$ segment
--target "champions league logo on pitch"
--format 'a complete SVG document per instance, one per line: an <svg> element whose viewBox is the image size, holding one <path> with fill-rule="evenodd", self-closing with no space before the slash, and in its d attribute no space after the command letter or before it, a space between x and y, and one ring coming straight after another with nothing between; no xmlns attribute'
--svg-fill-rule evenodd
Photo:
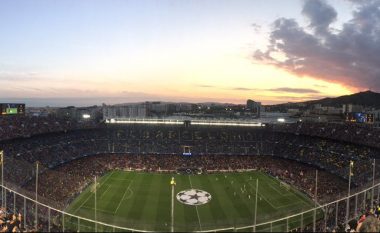
<svg viewBox="0 0 380 233"><path fill-rule="evenodd" d="M208 203L211 199L211 194L205 191L196 189L192 189L188 190L185 190L178 193L177 196L176 195L178 201L184 204L189 205L202 205Z"/></svg>

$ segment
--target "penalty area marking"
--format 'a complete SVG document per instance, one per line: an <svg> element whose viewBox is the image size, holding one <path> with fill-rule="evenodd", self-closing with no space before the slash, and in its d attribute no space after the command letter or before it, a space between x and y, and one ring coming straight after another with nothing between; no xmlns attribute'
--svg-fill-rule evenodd
<svg viewBox="0 0 380 233"><path fill-rule="evenodd" d="M271 202L268 198L264 197L264 195L260 194L260 192L259 191L258 196L259 196L264 200L271 206L275 209L281 209L285 207L294 206L295 204L299 204L304 203L308 204L307 202L303 201L300 197L296 196L298 200L296 202L292 202L288 204L282 205L276 205ZM254 188L253 186L249 181L248 183L251 187L251 189L255 190L255 186ZM289 196L291 196L290 193ZM283 197L285 197L284 194Z"/></svg>
<svg viewBox="0 0 380 233"><path fill-rule="evenodd" d="M271 207L275 209L279 209L280 208L276 206L265 197L263 196L265 195L261 195L259 191L258 193L258 197L259 196L268 203ZM256 191L255 187L250 183L252 182L248 182L248 185L252 187L250 188L255 191Z"/></svg>
<svg viewBox="0 0 380 233"><path fill-rule="evenodd" d="M131 198L133 194L133 190L130 188L128 188L127 191L131 191L129 193L129 195L128 195L122 199L122 201L125 200L127 200Z"/></svg>
<svg viewBox="0 0 380 233"><path fill-rule="evenodd" d="M88 200L89 200L93 193L91 191L89 192L90 194L84 202L77 208L73 211L73 215L74 214L83 207ZM106 183L107 180L112 176L114 172L112 171L108 177L106 177L106 178L100 185L99 183L99 188L102 184Z"/></svg>
<svg viewBox="0 0 380 233"><path fill-rule="evenodd" d="M269 183L268 182L268 186L275 191L280 195L284 197L294 196L290 193L285 193L284 193L280 191L275 187L271 184ZM285 190L287 191L289 192L289 190Z"/></svg>
<svg viewBox="0 0 380 233"><path fill-rule="evenodd" d="M99 199L100 199L105 195L103 194L107 193L111 185L107 185L107 187L105 191L100 195Z"/></svg>
<svg viewBox="0 0 380 233"><path fill-rule="evenodd" d="M121 204L125 199L126 201L125 196L128 190L133 191L130 189L131 184L133 183L133 179L132 179L128 186L125 190L123 196L118 205L115 211L114 210L114 214L116 214L121 205ZM132 192L133 193L129 196L128 197L129 200L130 196L134 193Z"/></svg>

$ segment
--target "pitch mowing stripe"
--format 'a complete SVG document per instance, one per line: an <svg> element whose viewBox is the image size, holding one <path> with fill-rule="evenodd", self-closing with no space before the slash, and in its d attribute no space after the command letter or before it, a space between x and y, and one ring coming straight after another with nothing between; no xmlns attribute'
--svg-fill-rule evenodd
<svg viewBox="0 0 380 233"><path fill-rule="evenodd" d="M106 210L110 212L115 212L115 210L117 207L122 197L125 187L124 185L119 183L119 185L116 185L112 184L112 191L108 192L106 196L103 197L104 200L100 200L102 201L98 204L98 207ZM126 174L118 173L114 174L118 177L119 176L126 176Z"/></svg>
<svg viewBox="0 0 380 233"><path fill-rule="evenodd" d="M233 177L235 181L238 186L236 187L238 190L238 196L240 196L240 199L243 205L245 205L248 210L246 213L245 217L240 217L239 221L238 221L237 225L241 226L242 225L252 225L254 221L254 211L256 204L257 206L258 213L262 210L265 210L264 213L268 212L266 211L271 211L273 210L272 206L270 206L268 202L259 198L257 200L257 204L256 201L256 190L252 189L249 183L249 182L253 182L255 183L258 178L255 173L251 173L250 176L252 179L247 182L245 178L244 179L244 174L240 174L238 175ZM259 191L258 195L260 196L261 194L260 189L259 187ZM257 214L258 219L262 215ZM244 194L242 191L240 190L244 190Z"/></svg>
<svg viewBox="0 0 380 233"><path fill-rule="evenodd" d="M290 204L282 207L276 211L264 200L258 202L258 223L287 215L291 212L304 206L311 207L315 204L308 205L301 202L294 204L299 200L306 200L305 196L293 189L285 190L279 186L279 182L274 178L258 172L252 173L241 173L191 176L183 175L174 175L177 182L175 189L175 194L183 190L189 189L193 186L211 193L212 199L210 203L198 207L184 205L175 199L175 231L190 231L199 230L199 222L196 210L197 208L202 229L230 227L234 225L241 226L251 225L253 221L254 195L254 188L241 194L240 188L245 184L248 188L249 176L253 177L251 183L255 184L256 177L260 178L259 187L260 195L264 195L272 200L283 201ZM115 171L111 179L105 180L111 174L107 174L100 180L102 184L97 191L99 195L105 194L98 201L98 220L113 224L132 228L161 231L170 231L170 207L171 195L169 182L172 175L164 174L152 174L132 172ZM128 200L124 200L115 215L103 213L100 208L106 205L103 210L107 211L108 207L117 206L124 195L125 189L129 184L134 193ZM93 209L81 208L80 214L88 215L88 218L93 218L94 213ZM92 193L85 192L73 203L80 203ZM92 223L81 222L83 226L81 230L94 228ZM272 227L278 230L285 230L283 221ZM291 222L291 227L295 227L299 219L293 218ZM312 213L304 216L305 223L312 218ZM136 181L131 184L128 181L131 176L136 177ZM259 229L269 230L266 225ZM281 195L280 190L287 195ZM251 200L246 196L251 194ZM233 196L236 189L237 196ZM85 201L90 204L94 201ZM218 176L218 181L213 180ZM277 192L273 189L278 187Z"/></svg>
<svg viewBox="0 0 380 233"><path fill-rule="evenodd" d="M157 199L156 197L157 202L155 206L156 208L151 210L152 213L155 213L155 220L156 224L154 230L157 231L163 232L167 232L170 230L171 220L170 210L171 202L170 192L171 187L169 184L169 180L167 180L167 176L162 175L157 177L161 178L156 182L157 188ZM174 206L174 213L177 214L176 208L177 209L176 201L175 199ZM177 215L174 215L174 222L176 222L178 217ZM173 229L176 230L176 228Z"/></svg>
<svg viewBox="0 0 380 233"><path fill-rule="evenodd" d="M93 183L91 182L85 190L83 191L81 196L75 200L75 201L71 206L71 208L69 208L68 212L75 214L80 208L82 206L85 204L91 195L91 188ZM113 174L107 174L105 178L106 178L112 175Z"/></svg>
<svg viewBox="0 0 380 233"><path fill-rule="evenodd" d="M215 197L219 203L220 208L223 209L226 216L225 222L221 225L225 226L230 227L235 225L236 217L239 213L238 214L237 210L233 204L234 203L228 200L230 199L229 195L231 195L234 200L237 201L239 197L237 196L233 196L234 192L234 190L229 181L225 181L224 175L219 174L212 176L210 183L212 184L215 195L211 193L212 197L210 204L213 204L214 196L216 196ZM225 183L229 183L229 186L226 186ZM219 184L223 182L223 186Z"/></svg>
<svg viewBox="0 0 380 233"><path fill-rule="evenodd" d="M79 200L79 206L75 209L74 209L72 213L75 214L79 209L80 211L81 207L85 205L89 200L90 199L92 198L93 194L91 191L93 184L92 182L87 188L85 191L86 192L89 194L87 198L82 202L82 200ZM113 175L113 172L110 173L108 174L110 175L105 176L104 175L102 179L101 179L99 183L100 185L101 187L101 185L106 183L107 179Z"/></svg>
<svg viewBox="0 0 380 233"><path fill-rule="evenodd" d="M200 218L198 208L198 206L195 206L196 211L198 219L199 225L200 230L202 231L202 227ZM193 188L193 186L191 180L191 175L188 175L188 178L190 183L190 187Z"/></svg>
<svg viewBox="0 0 380 233"><path fill-rule="evenodd" d="M258 218L256 222L259 223L263 221L266 221L267 217L263 217L262 212L266 213L270 212L271 213L276 213L280 216L284 216L281 210L276 208L278 207L267 197L272 197L273 199L273 192L266 187L267 182L269 177L265 177L255 176L253 179L246 183L246 184L251 191L253 198L255 198L256 191L255 187L256 181L256 179L259 179L259 184L258 201L257 205L258 205L257 211L258 209L257 218ZM253 200L252 206L254 207L254 201L256 200Z"/></svg>
<svg viewBox="0 0 380 233"><path fill-rule="evenodd" d="M100 195L99 199L103 199L101 198L105 195L103 194L106 194L112 185L107 185L105 184L103 185L107 187L105 191L102 193Z"/></svg>
<svg viewBox="0 0 380 233"><path fill-rule="evenodd" d="M267 180L269 180L271 183L277 185L275 186L271 186L272 189L279 189L288 194L286 195L282 195L286 200L287 201L282 200L282 204L284 202L297 203L293 201L295 200L293 199L299 199L298 203L297 208L303 210L305 206L309 208L313 207L314 203L309 199L305 199L308 197L306 195L297 190L291 185L290 189L288 190L279 185L281 181L276 179L273 177L267 175L260 172L260 176L264 177L265 176ZM292 204L287 204L289 205L283 205L281 206L288 207ZM301 201L303 205L298 205L300 204Z"/></svg>
<svg viewBox="0 0 380 233"><path fill-rule="evenodd" d="M267 199L268 196L272 196L274 193L271 191L267 190L266 186L268 177L260 177L258 173L255 172L249 175L251 179L244 178L248 175L247 174L243 174L234 178L244 187L245 183L248 194L241 194L241 190L240 193L242 197L242 201L251 209L252 216L251 214L253 220L253 214L255 203L255 198L256 192L255 188L256 180L259 179L259 186L258 199L257 206L258 204L257 213L257 218L258 218L256 222L259 223L268 219L266 216L261 213L269 213L267 212L273 213L277 211L276 206ZM251 195L251 199L247 198L247 195ZM245 180L249 180L246 183Z"/></svg>
<svg viewBox="0 0 380 233"><path fill-rule="evenodd" d="M158 194L159 187L165 183L166 188L170 189L169 182L170 181L164 182L163 181L164 176L160 175L153 175L149 174L148 177L151 180L151 184L147 191L149 193L146 199L145 200L145 204L143 208L142 206L142 217L146 223L150 225L150 226L154 226L156 223L156 211L167 213L166 209L167 207L164 209L164 205L162 210L158 207L158 203L159 199ZM163 217L160 221L165 221Z"/></svg>
<svg viewBox="0 0 380 233"><path fill-rule="evenodd" d="M212 198L210 202L204 205L201 205L200 208L199 208L203 219L208 217L209 219L207 222L207 226L209 229L214 228L215 230L215 226L217 226L216 228L223 224L231 225L230 220L228 219L226 214L221 201L220 202L220 198L223 198L223 193L216 195L217 192L215 191L214 182L215 181L214 176L205 176L203 177L199 177L197 180L198 184L199 183L203 190L210 193ZM203 220L204 229L205 227L205 221ZM207 211L207 213L204 212Z"/></svg>
<svg viewBox="0 0 380 233"><path fill-rule="evenodd" d="M115 215L118 211L120 207L123 202L124 200L125 202L126 195L129 191L131 194L130 186L132 185L133 181L132 179L130 182L129 180L129 185L127 187L124 191L123 195L120 201L119 202L119 203L115 211L114 212Z"/></svg>
<svg viewBox="0 0 380 233"><path fill-rule="evenodd" d="M177 220L179 220L175 222L175 230L182 231L195 231L200 230L197 222L198 218L197 219L196 209L192 206L186 205L175 200L176 206L175 204L176 207L174 215L175 215ZM180 191L186 190L191 188L189 180L187 176L188 175L177 175L178 178L176 192L177 193Z"/></svg>
<svg viewBox="0 0 380 233"><path fill-rule="evenodd" d="M281 183L277 180L276 184L275 188L269 184L274 184L274 179L268 176L263 176L263 174L262 173L258 173L259 179L261 179L265 181L266 182L262 185L261 189L264 189L265 193L272 193L272 189L280 195L272 195L264 198L272 204L275 209L280 209L280 207L285 205L283 204L289 202L293 203L294 195L289 191L291 190L286 190L282 188L278 185ZM281 194L281 192L282 191L278 191L278 188L285 192L289 195L285 195ZM255 185L252 182L251 185ZM289 206L289 204L288 204L284 206ZM259 184L260 186L260 181Z"/></svg>
<svg viewBox="0 0 380 233"><path fill-rule="evenodd" d="M136 193L131 200L131 207L128 212L127 217L128 219L132 219L136 221L133 227L139 229L145 229L146 227L145 226L150 223L148 223L142 218L143 212L144 207L145 209L146 203L146 199L149 195L149 189L147 189L143 186L132 186L136 188L137 189L133 192ZM147 174L141 174L141 173L136 175L135 179L137 184L143 183L144 184L151 185L152 181L151 177Z"/></svg>
<svg viewBox="0 0 380 233"><path fill-rule="evenodd" d="M87 201L91 198L93 193L91 192L92 184L91 184L85 189L84 193L83 198L79 197L77 202L71 207L68 208L68 212L87 218L93 219L94 217L94 211L89 211L84 208L82 208ZM71 218L71 217L67 219L68 227L71 226L71 227L75 228L79 227L77 225L77 219ZM111 172L102 177L102 178L99 183L104 184L107 180L109 177L113 175L113 172ZM89 228L87 227L93 228L93 224L88 222L84 222L83 226L80 227L83 228L81 227ZM86 198L84 201L82 200ZM74 226L76 226L76 227L72 227Z"/></svg>
<svg viewBox="0 0 380 233"><path fill-rule="evenodd" d="M237 179L241 176L238 174L233 174L222 179L225 179L226 185L228 185L236 192L236 196L235 197L233 192L228 195L229 200L233 205L237 212L239 216L236 218L241 219L245 219L247 215L252 217L253 213L252 211L253 207L253 204L247 203L246 198L246 196L242 194L241 189L244 185L244 182L242 182L242 179ZM254 195L250 198L254 200ZM231 181L233 181L233 184L231 184ZM237 220L236 223L240 223Z"/></svg>
<svg viewBox="0 0 380 233"><path fill-rule="evenodd" d="M117 189L112 192L110 192L100 201L98 200L97 206L98 204L97 210L98 220L100 219L105 222L111 223L111 224L115 221L116 215L115 217L111 214L107 213L106 215L104 212L114 212L114 208L111 206L115 206L117 203L115 204L114 200L115 193L119 193ZM94 199L93 197L88 207L89 207L84 214L87 215L88 218L93 219L94 217ZM118 176L123 175L122 173L114 173L113 176ZM88 210L90 209L91 211Z"/></svg>
<svg viewBox="0 0 380 233"><path fill-rule="evenodd" d="M292 198L287 198L287 199L283 201L282 206L279 206L275 212L271 212L273 218L279 218L289 214L299 212L300 208L300 206L304 206L305 203L300 202L300 198L299 197L292 194ZM261 178L262 176L261 180L266 180L264 184L260 186L260 181L259 184L259 190L260 196L264 191L265 195L267 195L271 194L271 190L266 187L268 183L276 182L277 180L276 180L272 177L268 176L264 176L262 175L264 174L260 173L258 174ZM306 206L309 208L312 208L312 203ZM271 195L272 199L272 200L276 198L276 196ZM258 209L258 210L262 210L264 208L260 207ZM288 203L287 205L283 205L283 203ZM279 180L276 185L279 185ZM261 221L268 221L265 219ZM259 206L260 206L261 203L259 201ZM290 189L289 191L286 192L290 192ZM257 216L260 217L260 215Z"/></svg>
<svg viewBox="0 0 380 233"><path fill-rule="evenodd" d="M117 195L116 197L111 197L109 198L114 199L114 207L112 210L115 214L114 213L114 218L112 221L114 225L116 225L128 227L132 227L133 225L131 219L125 217L132 206L131 204L135 194L128 191L126 195L123 194L125 194L125 190L128 190L128 188L133 191L133 183L134 185L136 178L137 180L137 173L131 172L120 172L118 177L123 178L121 179L128 178L123 181L118 181L117 183L119 187L120 188L116 191ZM116 208L120 205L119 209L118 209ZM127 195L128 199L125 199Z"/></svg>

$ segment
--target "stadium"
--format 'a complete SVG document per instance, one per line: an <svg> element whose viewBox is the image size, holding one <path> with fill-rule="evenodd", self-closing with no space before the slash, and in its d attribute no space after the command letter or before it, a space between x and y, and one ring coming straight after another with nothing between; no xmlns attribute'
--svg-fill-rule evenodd
<svg viewBox="0 0 380 233"><path fill-rule="evenodd" d="M334 124L324 124L300 122L291 124L262 124L242 122L151 120L142 121L128 120L117 122L113 120L100 123L68 121L51 117L47 118L19 116L1 118L0 145L2 153L2 211L24 231L138 231L142 232L161 231L190 231L195 232L238 231L343 231L347 224L369 213L378 213L380 189L378 157L380 130L364 125L346 123Z"/></svg>

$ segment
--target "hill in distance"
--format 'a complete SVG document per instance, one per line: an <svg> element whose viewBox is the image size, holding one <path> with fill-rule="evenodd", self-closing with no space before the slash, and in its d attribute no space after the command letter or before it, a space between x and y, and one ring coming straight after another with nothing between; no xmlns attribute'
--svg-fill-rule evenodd
<svg viewBox="0 0 380 233"><path fill-rule="evenodd" d="M380 93L375 92L371 91L366 91L357 93L349 95L348 95L332 98L325 98L318 100L307 101L303 102L291 103L287 103L274 105L270 105L271 108L292 108L292 107L296 108L300 106L300 105L304 105L306 107L310 107L311 105L320 104L323 106L340 107L344 104L348 104L361 105L367 107L380 108Z"/></svg>

